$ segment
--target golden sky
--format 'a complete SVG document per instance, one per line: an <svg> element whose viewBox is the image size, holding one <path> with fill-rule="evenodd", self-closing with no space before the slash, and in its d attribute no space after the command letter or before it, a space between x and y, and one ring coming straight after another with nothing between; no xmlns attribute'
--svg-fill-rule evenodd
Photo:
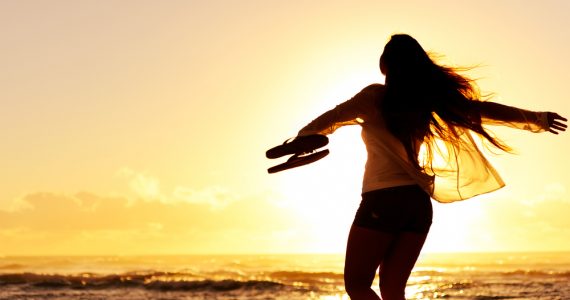
<svg viewBox="0 0 570 300"><path fill-rule="evenodd" d="M292 136L310 120L348 98L370 83L383 81L378 69L378 58L391 33L410 33L427 49L443 55L442 61L454 65L481 66L468 74L478 79L483 92L495 92L494 101L538 111L552 110L569 117L568 79L570 44L570 1L518 1L269 1L25 1L0 1L0 104L0 170L0 254L136 254L342 252L359 197L365 154L357 128L342 128L331 137L331 155L315 164L269 176L265 169L279 162L266 160L264 151ZM490 157L508 185L495 193L459 203L435 206L435 218L425 251L503 251L570 250L570 178L568 158L570 143L568 135L537 134L495 127L493 131L517 150L517 155L504 154Z"/></svg>

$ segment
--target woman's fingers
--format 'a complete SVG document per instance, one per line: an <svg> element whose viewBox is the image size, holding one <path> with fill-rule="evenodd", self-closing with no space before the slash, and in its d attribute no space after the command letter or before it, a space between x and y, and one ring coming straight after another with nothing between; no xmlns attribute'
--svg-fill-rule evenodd
<svg viewBox="0 0 570 300"><path fill-rule="evenodd" d="M565 121L567 121L567 119L555 113L555 119L559 119Z"/></svg>
<svg viewBox="0 0 570 300"><path fill-rule="evenodd" d="M548 112L548 115L547 115L549 127L550 127L548 131L554 134L558 134L558 133L566 130L567 126L568 125L564 123L568 120L567 119L554 112Z"/></svg>
<svg viewBox="0 0 570 300"><path fill-rule="evenodd" d="M552 126L549 128L549 132L556 134L558 134L559 132L563 132L567 129L564 127L556 126Z"/></svg>
<svg viewBox="0 0 570 300"><path fill-rule="evenodd" d="M548 121L551 122L558 120L560 120L566 122L567 120L567 119L563 117L556 113L550 112L549 111L547 118L548 116Z"/></svg>

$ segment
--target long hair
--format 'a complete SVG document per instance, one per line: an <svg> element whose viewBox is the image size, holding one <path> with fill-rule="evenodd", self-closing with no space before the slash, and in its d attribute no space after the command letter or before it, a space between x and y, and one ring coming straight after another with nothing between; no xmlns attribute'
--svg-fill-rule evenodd
<svg viewBox="0 0 570 300"><path fill-rule="evenodd" d="M392 35L390 40L386 45L380 60L381 70L386 76L386 92L382 101L377 104L388 129L403 145L409 159L417 169L433 169L432 164L436 138L442 141L449 147L463 142L461 135L466 133L463 129L467 129L477 134L497 148L509 152L509 147L489 134L482 126L481 115L474 105L474 101L482 101L480 93L472 80L459 74L457 69L436 64L415 39L408 35L402 34ZM418 158L421 145L425 146L424 166L422 167Z"/></svg>

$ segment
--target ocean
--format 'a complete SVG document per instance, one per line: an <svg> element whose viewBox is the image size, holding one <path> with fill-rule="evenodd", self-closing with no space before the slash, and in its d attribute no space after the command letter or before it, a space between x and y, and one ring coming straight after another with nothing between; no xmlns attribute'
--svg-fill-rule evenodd
<svg viewBox="0 0 570 300"><path fill-rule="evenodd" d="M321 254L301 255L206 255L184 256L145 256L65 257L61 256L41 257L0 257L0 299L82 299L86 300L101 299L237 299L318 299L322 300L349 299L343 289L343 255ZM501 299L570 299L570 253L477 253L423 254L413 272L406 289L407 299L470 299L474 300ZM373 287L378 293L378 278Z"/></svg>

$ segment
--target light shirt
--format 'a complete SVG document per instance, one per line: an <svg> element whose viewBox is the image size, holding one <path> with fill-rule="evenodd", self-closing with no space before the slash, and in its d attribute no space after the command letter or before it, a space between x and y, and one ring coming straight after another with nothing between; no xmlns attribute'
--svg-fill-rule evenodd
<svg viewBox="0 0 570 300"><path fill-rule="evenodd" d="M469 130L459 128L461 135L459 145L445 145L444 150L434 153L434 171L419 170L409 161L403 144L388 131L377 104L384 97L385 85L374 84L365 88L352 98L321 115L299 131L298 135L320 134L329 135L340 127L347 125L360 125L362 129L362 136L367 152L367 158L363 180L362 192L403 185L418 184L434 199L440 202L451 202L467 199L480 194L491 192L504 186L503 180L479 150ZM547 114L528 111L491 102L474 102L476 108L480 110L483 124L505 125L540 133L548 129Z"/></svg>

